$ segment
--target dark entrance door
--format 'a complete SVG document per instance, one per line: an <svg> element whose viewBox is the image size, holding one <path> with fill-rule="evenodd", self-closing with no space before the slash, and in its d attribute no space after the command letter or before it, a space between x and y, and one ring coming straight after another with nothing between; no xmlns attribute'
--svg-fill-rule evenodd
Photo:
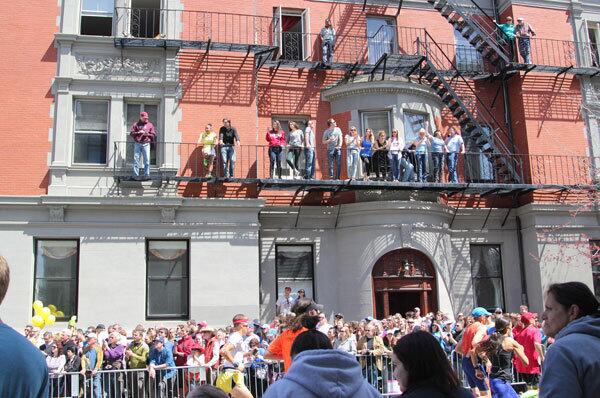
<svg viewBox="0 0 600 398"><path fill-rule="evenodd" d="M398 313L403 315L416 307L420 307L423 313L436 311L438 307L437 300L435 270L432 263L426 255L414 249L399 249L386 254L377 261L372 271L374 299L374 309L375 315L379 319Z"/></svg>

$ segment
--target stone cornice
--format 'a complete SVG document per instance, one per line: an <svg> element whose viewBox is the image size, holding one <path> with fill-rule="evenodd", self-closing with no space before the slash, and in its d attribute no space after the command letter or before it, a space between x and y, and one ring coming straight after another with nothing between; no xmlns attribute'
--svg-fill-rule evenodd
<svg viewBox="0 0 600 398"><path fill-rule="evenodd" d="M339 85L322 92L322 98L327 101L337 100L341 98L359 95L388 93L391 94L407 94L421 96L435 101L440 102L439 97L430 89L426 86L416 83L400 81L375 81L371 82L353 82Z"/></svg>

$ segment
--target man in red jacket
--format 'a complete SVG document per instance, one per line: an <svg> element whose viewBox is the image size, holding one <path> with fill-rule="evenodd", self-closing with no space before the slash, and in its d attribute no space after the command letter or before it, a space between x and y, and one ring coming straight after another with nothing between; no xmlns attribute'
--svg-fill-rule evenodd
<svg viewBox="0 0 600 398"><path fill-rule="evenodd" d="M134 141L134 154L133 171L135 176L139 177L139 165L140 157L143 157L144 167L144 178L148 178L150 174L150 146L156 137L156 132L153 124L149 120L147 112L140 112L140 119L131 127L130 134Z"/></svg>
<svg viewBox="0 0 600 398"><path fill-rule="evenodd" d="M196 344L192 337L192 332L191 327L187 325L179 329L178 335L179 339L174 349L173 356L177 367L183 367L187 365L187 359ZM179 388L182 389L185 381L184 379L180 374L178 378L179 382Z"/></svg>

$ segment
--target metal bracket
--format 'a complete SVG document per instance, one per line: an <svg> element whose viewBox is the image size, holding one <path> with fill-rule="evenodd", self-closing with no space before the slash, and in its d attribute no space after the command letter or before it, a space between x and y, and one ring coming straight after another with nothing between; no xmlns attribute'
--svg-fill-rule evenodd
<svg viewBox="0 0 600 398"><path fill-rule="evenodd" d="M384 63L384 72L383 72L385 75L385 70L386 62L388 55L387 53L384 53L378 60L373 67L373 68L370 74L370 80L371 82L374 78L374 76L381 63Z"/></svg>
<svg viewBox="0 0 600 398"><path fill-rule="evenodd" d="M562 69L557 73L556 77L560 76L562 74L566 74L569 70L573 69L573 65L566 67Z"/></svg>

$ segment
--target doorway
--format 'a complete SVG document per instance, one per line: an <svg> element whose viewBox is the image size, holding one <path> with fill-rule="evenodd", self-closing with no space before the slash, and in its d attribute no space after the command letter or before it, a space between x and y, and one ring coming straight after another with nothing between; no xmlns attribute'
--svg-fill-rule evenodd
<svg viewBox="0 0 600 398"><path fill-rule="evenodd" d="M420 307L422 313L434 312L438 310L435 269L432 263L424 253L413 249L398 249L390 252L382 256L373 267L372 274L374 311L376 318L381 319L399 313L403 315L416 307Z"/></svg>

